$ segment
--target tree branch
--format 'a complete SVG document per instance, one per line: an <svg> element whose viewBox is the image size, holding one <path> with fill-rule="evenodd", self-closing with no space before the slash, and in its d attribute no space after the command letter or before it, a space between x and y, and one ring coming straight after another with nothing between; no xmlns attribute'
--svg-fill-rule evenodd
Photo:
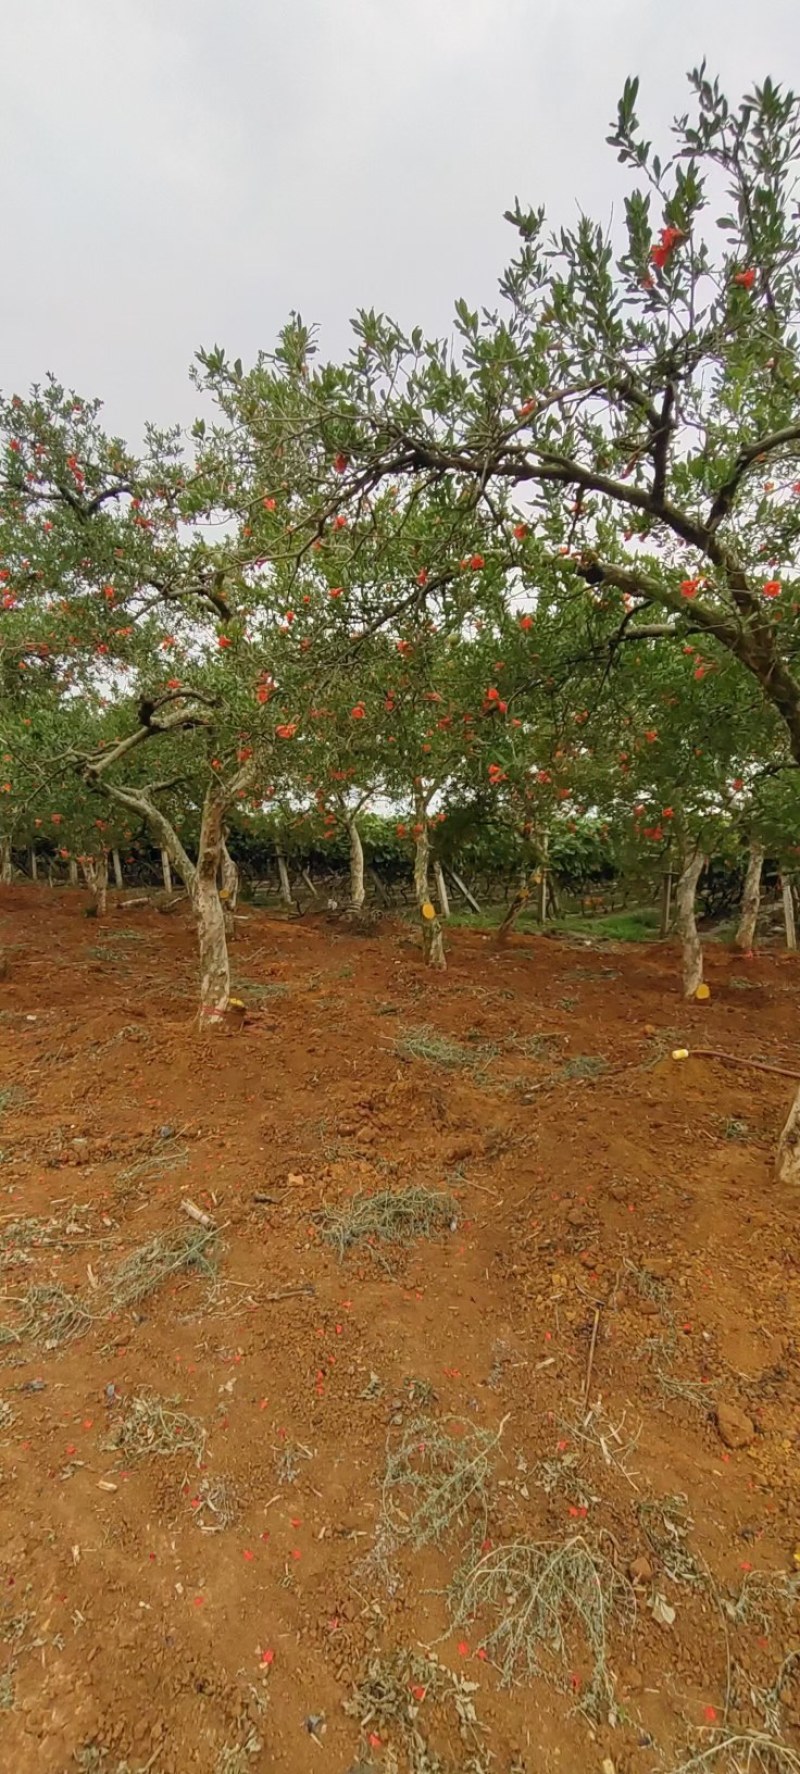
<svg viewBox="0 0 800 1774"><path fill-rule="evenodd" d="M705 529L712 534L730 511L740 484L750 466L759 459L786 444L800 441L800 423L784 428L743 448L737 458L731 474L718 490L708 513Z"/></svg>

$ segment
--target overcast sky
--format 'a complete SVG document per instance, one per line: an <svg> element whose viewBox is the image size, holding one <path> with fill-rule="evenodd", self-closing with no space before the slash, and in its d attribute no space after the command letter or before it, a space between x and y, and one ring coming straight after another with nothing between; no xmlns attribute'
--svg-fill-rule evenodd
<svg viewBox="0 0 800 1774"><path fill-rule="evenodd" d="M375 306L439 332L448 329L454 296L489 304L515 238L501 215L517 193L525 203L545 201L552 220L572 220L580 205L605 219L619 186L614 154L602 144L626 73L641 75L640 116L654 135L685 102L684 71L705 55L733 97L765 75L800 85L800 11L796 0L16 0L0 0L3 148L0 157L0 387L21 392L49 369L81 393L104 398L109 426L135 439L145 419L186 421L198 405L186 373L196 347L217 342L245 360L271 344L291 307L321 324L326 356L346 349L349 318L359 306Z"/></svg>

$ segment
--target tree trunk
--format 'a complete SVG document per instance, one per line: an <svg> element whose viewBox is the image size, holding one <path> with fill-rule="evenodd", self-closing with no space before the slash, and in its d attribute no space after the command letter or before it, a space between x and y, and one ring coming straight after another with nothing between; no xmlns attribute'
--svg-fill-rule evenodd
<svg viewBox="0 0 800 1774"><path fill-rule="evenodd" d="M197 922L200 970L200 995L199 1018L201 1024L221 1022L227 1011L230 993L230 975L223 906L217 885L222 861L225 815L233 796L246 780L245 773L241 772L226 789L215 779L209 783L203 804L197 866L193 864L171 823L146 793L97 780L109 798L142 816L160 848L165 881L171 885L173 865L189 894Z"/></svg>
<svg viewBox="0 0 800 1774"><path fill-rule="evenodd" d="M433 864L434 879L436 884L437 895L442 916L447 920L450 916L450 907L448 893L441 863L436 859Z"/></svg>
<svg viewBox="0 0 800 1774"><path fill-rule="evenodd" d="M225 924L225 913L218 887L224 844L223 824L226 802L213 781L207 789L203 807L193 899L198 931L200 970L200 998L199 1017L202 1024L221 1022L227 1009L230 993L230 973Z"/></svg>
<svg viewBox="0 0 800 1774"><path fill-rule="evenodd" d="M524 909L528 902L530 894L527 869L522 869L518 886L507 908L503 918L497 930L495 941L499 944L503 945L513 930L520 912Z"/></svg>
<svg viewBox="0 0 800 1774"><path fill-rule="evenodd" d="M108 863L107 856L104 851L96 861L93 857L80 859L85 880L93 899L95 915L99 917L105 916L107 911Z"/></svg>
<svg viewBox="0 0 800 1774"><path fill-rule="evenodd" d="M797 948L796 927L792 884L788 877L781 876L781 886L786 935L786 946L788 951L795 952Z"/></svg>
<svg viewBox="0 0 800 1774"><path fill-rule="evenodd" d="M391 899L374 868L370 867L369 872L377 893L383 905L387 907L391 904Z"/></svg>
<svg viewBox="0 0 800 1774"><path fill-rule="evenodd" d="M115 885L118 890L122 890L123 886L123 878L120 854L118 849L114 847L111 852L113 870Z"/></svg>
<svg viewBox="0 0 800 1774"><path fill-rule="evenodd" d="M664 872L662 879L659 934L662 939L666 938L669 934L672 918L672 901L673 877L671 869Z"/></svg>
<svg viewBox="0 0 800 1774"><path fill-rule="evenodd" d="M707 859L698 849L685 864L677 885L677 912L676 927L682 943L684 997L689 999L694 997L703 979L703 959L702 948L696 922L695 907L697 886Z"/></svg>
<svg viewBox="0 0 800 1774"><path fill-rule="evenodd" d="M73 857L68 858L68 872L70 884L74 886L78 885L78 867L76 859Z"/></svg>
<svg viewBox="0 0 800 1774"><path fill-rule="evenodd" d="M538 920L543 926L547 921L548 889L549 834L545 833L542 840L540 853L541 861L534 878L538 887Z"/></svg>
<svg viewBox="0 0 800 1774"><path fill-rule="evenodd" d="M347 824L350 846L350 909L361 912L365 901L364 860L363 848L355 819L347 819Z"/></svg>
<svg viewBox="0 0 800 1774"><path fill-rule="evenodd" d="M31 878L33 882L38 882L38 858L34 847L31 846L29 854Z"/></svg>
<svg viewBox="0 0 800 1774"><path fill-rule="evenodd" d="M239 882L239 871L227 848L224 837L222 843L220 870L220 897L223 903L226 934L232 938L235 934L235 914L238 900Z"/></svg>
<svg viewBox="0 0 800 1774"><path fill-rule="evenodd" d="M276 854L281 897L286 904L290 906L293 904L290 880L284 854L280 846L276 845Z"/></svg>
<svg viewBox="0 0 800 1774"><path fill-rule="evenodd" d="M423 953L426 964L437 970L446 970L442 926L430 899L429 882L430 849L425 806L417 802L417 823L419 831L416 839L414 869L414 888L422 926Z"/></svg>
<svg viewBox="0 0 800 1774"><path fill-rule="evenodd" d="M0 882L5 885L12 882L12 861L11 840L9 836L3 835L0 839Z"/></svg>
<svg viewBox="0 0 800 1774"><path fill-rule="evenodd" d="M95 895L98 917L104 917L107 912L108 860L107 852L103 851L98 858L95 871L96 883Z"/></svg>
<svg viewBox="0 0 800 1774"><path fill-rule="evenodd" d="M163 884L166 893L171 894L173 886L170 858L166 848L161 848L161 860Z"/></svg>
<svg viewBox="0 0 800 1774"><path fill-rule="evenodd" d="M751 954L753 950L760 902L761 876L765 853L764 845L756 841L751 841L749 856L744 886L739 923L735 939L735 946L744 953Z"/></svg>
<svg viewBox="0 0 800 1774"><path fill-rule="evenodd" d="M800 1186L800 1089L795 1096L780 1136L776 1156L775 1173L777 1182Z"/></svg>

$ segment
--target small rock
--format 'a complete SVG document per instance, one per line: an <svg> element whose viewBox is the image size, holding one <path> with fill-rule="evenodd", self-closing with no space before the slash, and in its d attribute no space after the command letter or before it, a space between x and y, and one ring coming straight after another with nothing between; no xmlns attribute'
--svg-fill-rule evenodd
<svg viewBox="0 0 800 1774"><path fill-rule="evenodd" d="M169 1124L165 1124L158 1128L158 1137L164 1140L167 1140L175 1137L175 1130L173 1126Z"/></svg>
<svg viewBox="0 0 800 1774"><path fill-rule="evenodd" d="M653 1575L652 1567L648 1559L643 1556L639 1556L631 1562L628 1568L628 1574L633 1584L644 1584L650 1581Z"/></svg>
<svg viewBox="0 0 800 1774"><path fill-rule="evenodd" d="M644 1270L655 1279L666 1279L670 1274L673 1266L672 1259L668 1257L648 1256L643 1263Z"/></svg>
<svg viewBox="0 0 800 1774"><path fill-rule="evenodd" d="M748 1447L755 1437L755 1428L750 1418L735 1405L722 1401L717 1405L716 1418L717 1428L720 1438L727 1447L737 1449Z"/></svg>
<svg viewBox="0 0 800 1774"><path fill-rule="evenodd" d="M475 1135L468 1135L452 1140L447 1148L445 1155L448 1162L453 1164L458 1163L475 1155L479 1142Z"/></svg>
<svg viewBox="0 0 800 1774"><path fill-rule="evenodd" d="M575 1206L570 1209L566 1216L567 1223L574 1227L579 1227L585 1223L587 1216L586 1209L579 1206Z"/></svg>
<svg viewBox="0 0 800 1774"><path fill-rule="evenodd" d="M614 1762L607 1756L603 1761L601 1767L601 1774L616 1774L616 1770Z"/></svg>
<svg viewBox="0 0 800 1774"><path fill-rule="evenodd" d="M588 1270L593 1270L597 1267L598 1257L596 1251L583 1251L580 1256L580 1263Z"/></svg>

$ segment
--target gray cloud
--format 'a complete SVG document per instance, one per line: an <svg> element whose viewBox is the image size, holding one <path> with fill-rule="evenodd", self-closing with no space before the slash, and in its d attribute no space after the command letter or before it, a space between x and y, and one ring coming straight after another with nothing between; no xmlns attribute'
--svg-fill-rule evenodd
<svg viewBox="0 0 800 1774"><path fill-rule="evenodd" d="M546 204L553 220L572 220L579 206L607 218L620 187L614 156L602 144L625 74L642 75L641 113L650 132L663 131L684 100L683 74L705 54L733 96L767 74L790 83L800 81L800 37L794 0L669 0L270 0L26 0L0 23L4 144L0 177L3 265L0 275L0 386L21 390L50 369L85 394L103 396L110 424L136 437L145 419L187 419L196 405L186 371L196 346L218 341L245 358L271 343L291 306L320 323L327 353L345 349L348 317L361 305L373 305L439 332L448 327L454 296L493 303L497 277L514 244L501 213L515 197Z"/></svg>

